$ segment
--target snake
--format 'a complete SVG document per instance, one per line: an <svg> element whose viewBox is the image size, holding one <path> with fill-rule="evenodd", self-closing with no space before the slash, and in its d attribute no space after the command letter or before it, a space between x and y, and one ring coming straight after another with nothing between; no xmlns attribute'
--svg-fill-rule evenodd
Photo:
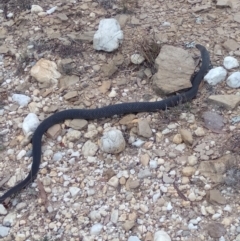
<svg viewBox="0 0 240 241"><path fill-rule="evenodd" d="M67 119L80 119L91 120L98 119L107 118L111 117L115 115L121 115L134 113L147 112L154 112L167 109L189 101L196 97L200 84L209 69L210 61L209 53L205 47L199 44L196 44L196 48L200 51L202 60L200 68L192 80L192 86L190 89L183 93L169 97L160 101L150 102L139 102L121 103L110 105L104 107L93 109L69 109L57 112L48 117L41 122L34 132L32 138L32 164L31 169L28 174L26 178L10 189L0 197L0 203L4 203L4 201L14 195L20 191L33 181L37 176L39 169L41 161L41 147L42 137L47 130L54 125L62 122Z"/></svg>

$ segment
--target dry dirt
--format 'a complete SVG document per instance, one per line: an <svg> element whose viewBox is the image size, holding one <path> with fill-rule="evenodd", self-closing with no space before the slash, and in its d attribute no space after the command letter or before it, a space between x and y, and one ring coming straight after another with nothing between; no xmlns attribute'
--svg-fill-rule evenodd
<svg viewBox="0 0 240 241"><path fill-rule="evenodd" d="M221 107L209 105L207 98L212 94L239 94L239 89L229 89L224 82L215 86L210 86L205 83L201 88L196 99L191 102L166 111L137 114L132 121L124 125L119 124L121 117L116 117L88 122L88 128L81 130L82 137L77 141L69 143L62 141L68 130L66 123L61 124L58 138L43 137L43 165L35 182L12 198L6 207L7 215L0 209L0 235L7 230L7 235L1 240L72 240L105 240L120 241L197 240L240 240L240 200L237 188L239 175L238 167L240 144L240 124L231 122L232 118L240 115L240 106L230 111ZM200 43L208 49L213 66L221 66L225 56L231 55L239 59L240 51L232 45L225 44L227 40L232 39L240 46L240 21L237 17L240 10L239 1L230 0L231 6L216 7L216 1L152 0L124 0L48 1L21 0L7 1L0 0L0 7L3 11L0 15L0 83L4 83L0 88L0 170L1 194L9 188L9 181L13 176L16 182L22 180L29 171L31 143L27 142L22 131L21 125L27 114L31 112L29 107L20 108L10 97L15 93L21 93L31 97L32 106L41 121L50 114L43 109L47 106L59 111L69 108L94 108L121 102L146 101L155 101L159 99L152 89L152 80L144 74L146 67L154 71L153 63L147 63L137 66L130 63L130 56L134 53L150 53L150 58L157 53L148 48L149 41L185 48L193 43ZM40 86L30 75L30 68L42 57L57 62L66 59L71 60L71 67L63 72L67 75L75 75L80 79L77 84L66 86L64 81L53 87ZM93 50L91 39L85 34L97 30L100 19L114 17L121 21L124 38L122 45L112 54ZM84 136L92 128L97 130L97 135L90 138L96 145L107 127L115 127L123 132L127 145L125 150L118 155L110 155L98 150L92 159L81 156L81 150L85 142L89 139ZM202 115L205 111L213 111L224 117L224 126L221 131L217 132L205 127ZM147 120L153 132L150 138L138 137L136 125L139 119ZM193 134L193 145L175 144L174 139L181 129L186 129ZM58 5L57 10L51 15L40 17L30 12L29 7L33 4L38 4L45 10ZM110 76L104 72L112 61L119 61L118 70ZM165 231L172 239L157 239L155 233L160 230ZM140 147L131 146L131 138L144 140L144 144ZM69 101L64 99L64 95L72 91L78 91L77 96ZM80 187L78 195L72 197L69 193L69 187ZM26 155L18 161L17 156L21 150L27 150ZM101 92L101 86L108 85L110 80L111 86L105 93ZM56 152L62 155L60 161L53 161L53 156ZM197 128L204 130L204 135L198 136L194 133ZM189 53L199 54L197 50L188 47ZM226 170L228 175L234 178L226 183ZM213 160L220 164L221 168L213 166ZM108 95L113 91L117 92L115 98ZM196 163L192 162L192 156L196 157ZM13 17L7 18L9 13L13 13ZM66 14L67 20L60 14ZM101 232L96 231L101 226Z"/></svg>

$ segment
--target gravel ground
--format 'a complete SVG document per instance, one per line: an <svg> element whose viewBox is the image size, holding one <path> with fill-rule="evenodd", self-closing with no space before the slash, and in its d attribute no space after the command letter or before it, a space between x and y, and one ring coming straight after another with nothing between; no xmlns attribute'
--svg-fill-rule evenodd
<svg viewBox="0 0 240 241"><path fill-rule="evenodd" d="M0 235L3 240L46 240L83 240L144 241L207 240L211 241L240 240L240 203L238 190L239 180L238 162L239 158L240 124L231 122L232 117L240 116L239 106L232 110L227 110L221 107L209 105L207 98L212 94L240 94L239 89L229 89L224 82L215 86L204 85L191 103L156 113L144 113L87 122L83 120L77 123L78 130L69 129L73 124L69 120L55 127L43 138L41 167L37 180L13 198L7 206L0 205ZM26 176L31 164L31 144L22 131L23 120L31 112L35 112L40 121L54 112L70 108L94 108L121 102L146 101L155 101L159 99L152 88L152 80L143 72L151 66L144 64L136 66L130 63L130 55L141 51L143 41L153 37L158 43L172 45L185 48L193 43L200 43L209 50L212 66L221 66L225 56L231 55L238 59L240 55L240 3L236 1L217 1L131 0L67 1L20 1L1 1L0 28L0 114L0 184L2 193ZM93 49L90 35L97 30L100 18L116 17L121 24L125 39L119 49L112 53L99 52ZM49 87L40 84L30 76L30 68L42 57L54 61L59 66L63 63L70 63L70 68L62 70L69 78ZM105 131L111 128L121 130L126 141L125 149L121 153L114 155L104 153L98 146L99 141ZM224 117L224 126L219 132L206 127L202 116L206 111L214 112ZM32 13L26 7L37 4L46 10L58 5L58 10L44 18ZM31 100L28 106L21 107L12 100L12 95L17 93L29 96ZM118 70L112 74L112 67L108 64L114 61L119 61ZM170 236L159 239L159 231ZM198 54L197 50L187 49L190 53ZM91 156L85 154L92 151Z"/></svg>

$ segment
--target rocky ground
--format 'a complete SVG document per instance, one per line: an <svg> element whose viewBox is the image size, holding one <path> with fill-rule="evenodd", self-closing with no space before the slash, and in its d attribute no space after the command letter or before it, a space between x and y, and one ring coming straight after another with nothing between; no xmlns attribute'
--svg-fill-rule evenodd
<svg viewBox="0 0 240 241"><path fill-rule="evenodd" d="M240 180L240 173L238 164L240 147L240 88L230 88L224 80L215 85L203 83L195 100L168 110L155 113L141 113L92 121L78 120L68 120L51 128L43 138L41 167L37 180L10 200L6 205L0 205L0 235L3 240L29 241L52 240L110 240L114 241L127 240L131 241L218 240L240 240L240 202L238 189ZM31 163L31 146L28 128L22 124L29 113L35 113L39 122L57 111L72 108L94 108L122 102L145 101L155 101L160 99L153 84L152 76L155 71L153 63L159 52L159 46L166 44L184 49L197 61L198 51L190 47L196 42L206 46L210 54L213 67L222 66L224 57L231 56L240 59L240 2L236 0L219 0L215 1L201 0L148 0L98 0L68 1L54 0L36 1L32 0L6 1L0 0L0 93L0 178L1 194L21 180L28 174ZM101 18L117 18L125 35L121 46L113 52L109 53L94 50L92 40ZM41 83L31 76L31 69L41 57L54 62L61 75L56 82ZM99 147L103 134L110 129L119 129L124 143L121 147L121 152L117 154L108 154ZM45 11L58 6L51 14L32 13L30 9L33 4L41 6ZM133 53L141 53L147 60L139 65L132 64L130 58ZM27 105L20 106L13 94L22 94L28 97ZM228 70L228 75L239 69ZM173 64L172 69L178 68Z"/></svg>

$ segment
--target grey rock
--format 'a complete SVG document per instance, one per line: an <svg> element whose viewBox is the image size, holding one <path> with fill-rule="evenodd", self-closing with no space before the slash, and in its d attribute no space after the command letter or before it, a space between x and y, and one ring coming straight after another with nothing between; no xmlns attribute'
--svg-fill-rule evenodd
<svg viewBox="0 0 240 241"><path fill-rule="evenodd" d="M174 181L175 180L170 177L165 173L163 175L163 182L169 184L173 183Z"/></svg>
<svg viewBox="0 0 240 241"><path fill-rule="evenodd" d="M10 228L6 227L0 226L0 238L6 237L8 235Z"/></svg>
<svg viewBox="0 0 240 241"><path fill-rule="evenodd" d="M75 38L76 40L80 40L86 42L92 43L93 41L93 37L95 33L95 31L89 31L87 32L83 32L83 33L76 36Z"/></svg>
<svg viewBox="0 0 240 241"><path fill-rule="evenodd" d="M3 220L3 224L4 226L9 227L13 226L14 222L15 224L16 217L16 213L10 213L6 215Z"/></svg>
<svg viewBox="0 0 240 241"><path fill-rule="evenodd" d="M78 91L71 91L69 92L63 96L65 100L70 100L74 98L78 97Z"/></svg>
<svg viewBox="0 0 240 241"><path fill-rule="evenodd" d="M233 73L228 77L226 82L229 87L234 88L239 88L240 86L240 72L238 71Z"/></svg>
<svg viewBox="0 0 240 241"><path fill-rule="evenodd" d="M58 15L57 13L57 17L62 21L67 21L68 19L67 15L63 13L59 13Z"/></svg>
<svg viewBox="0 0 240 241"><path fill-rule="evenodd" d="M227 202L224 196L223 197L219 190L215 189L212 190L210 190L209 193L209 202L215 205L221 204L219 205L225 205Z"/></svg>
<svg viewBox="0 0 240 241"><path fill-rule="evenodd" d="M0 28L0 39L5 39L7 35L7 31L6 28L2 28L4 27Z"/></svg>
<svg viewBox="0 0 240 241"><path fill-rule="evenodd" d="M27 207L27 204L25 202L21 202L16 205L16 210L20 211L21 210ZM50 177L49 179L51 180Z"/></svg>
<svg viewBox="0 0 240 241"><path fill-rule="evenodd" d="M0 48L0 54L4 54L8 53L9 49L6 45L1 45Z"/></svg>
<svg viewBox="0 0 240 241"><path fill-rule="evenodd" d="M127 184L128 184L130 189L135 189L139 187L140 185L140 181L138 179L134 180L133 181L130 177L127 182Z"/></svg>
<svg viewBox="0 0 240 241"><path fill-rule="evenodd" d="M76 197L74 196L78 195L79 191L80 193L80 188L73 186L74 187L69 187L69 192L70 192L72 197Z"/></svg>
<svg viewBox="0 0 240 241"><path fill-rule="evenodd" d="M234 21L238 22L239 24L240 22L240 13L236 13L234 16Z"/></svg>
<svg viewBox="0 0 240 241"><path fill-rule="evenodd" d="M220 237L225 235L226 231L226 230L223 224L219 223L208 223L207 226L208 234L213 238L220 238Z"/></svg>
<svg viewBox="0 0 240 241"><path fill-rule="evenodd" d="M211 10L211 4L202 4L198 6L197 5L194 9L193 7L193 12L196 13L202 12L206 12L210 10Z"/></svg>
<svg viewBox="0 0 240 241"><path fill-rule="evenodd" d="M166 153L164 150L156 149L157 150L153 150L153 153L158 157L163 157L167 154Z"/></svg>
<svg viewBox="0 0 240 241"><path fill-rule="evenodd" d="M7 210L1 203L0 205L0 215L4 215L7 214Z"/></svg>
<svg viewBox="0 0 240 241"><path fill-rule="evenodd" d="M111 77L118 69L116 65L114 64L116 63L110 62L112 63L104 64L101 69L103 72L105 77Z"/></svg>
<svg viewBox="0 0 240 241"><path fill-rule="evenodd" d="M59 67L59 72L65 74L73 72L74 69L76 69L76 65L73 60L74 59L68 58L64 58L66 59L62 59L58 61L57 60L58 69ZM61 78L60 81L60 87L62 87L61 82Z"/></svg>
<svg viewBox="0 0 240 241"><path fill-rule="evenodd" d="M216 6L219 7L232 7L232 2L229 0L217 0Z"/></svg>
<svg viewBox="0 0 240 241"><path fill-rule="evenodd" d="M75 75L69 75L62 77L59 81L60 87L63 88L61 87L66 87L77 84L78 82L79 84L79 77Z"/></svg>
<svg viewBox="0 0 240 241"><path fill-rule="evenodd" d="M209 102L221 107L223 107L229 110L231 110L237 107L240 103L240 96L236 95L213 95L208 97Z"/></svg>
<svg viewBox="0 0 240 241"><path fill-rule="evenodd" d="M112 211L111 214L111 218L110 218L112 223L115 223L116 224L118 220L119 213L117 209L116 209Z"/></svg>
<svg viewBox="0 0 240 241"><path fill-rule="evenodd" d="M230 51L234 51L238 49L239 49L240 45L240 44L236 42L236 41L232 39L229 39L223 43L223 47L227 50Z"/></svg>
<svg viewBox="0 0 240 241"><path fill-rule="evenodd" d="M150 138L152 135L152 131L149 125L147 120L143 119L145 120L139 120L138 123L138 135L148 138Z"/></svg>
<svg viewBox="0 0 240 241"><path fill-rule="evenodd" d="M88 123L89 122L83 119L74 119L69 123L69 127L74 128L72 129L80 130L87 126Z"/></svg>
<svg viewBox="0 0 240 241"><path fill-rule="evenodd" d="M138 178L142 179L145 178L153 176L152 175L151 171L148 169L143 169L145 170L140 170L138 174Z"/></svg>

